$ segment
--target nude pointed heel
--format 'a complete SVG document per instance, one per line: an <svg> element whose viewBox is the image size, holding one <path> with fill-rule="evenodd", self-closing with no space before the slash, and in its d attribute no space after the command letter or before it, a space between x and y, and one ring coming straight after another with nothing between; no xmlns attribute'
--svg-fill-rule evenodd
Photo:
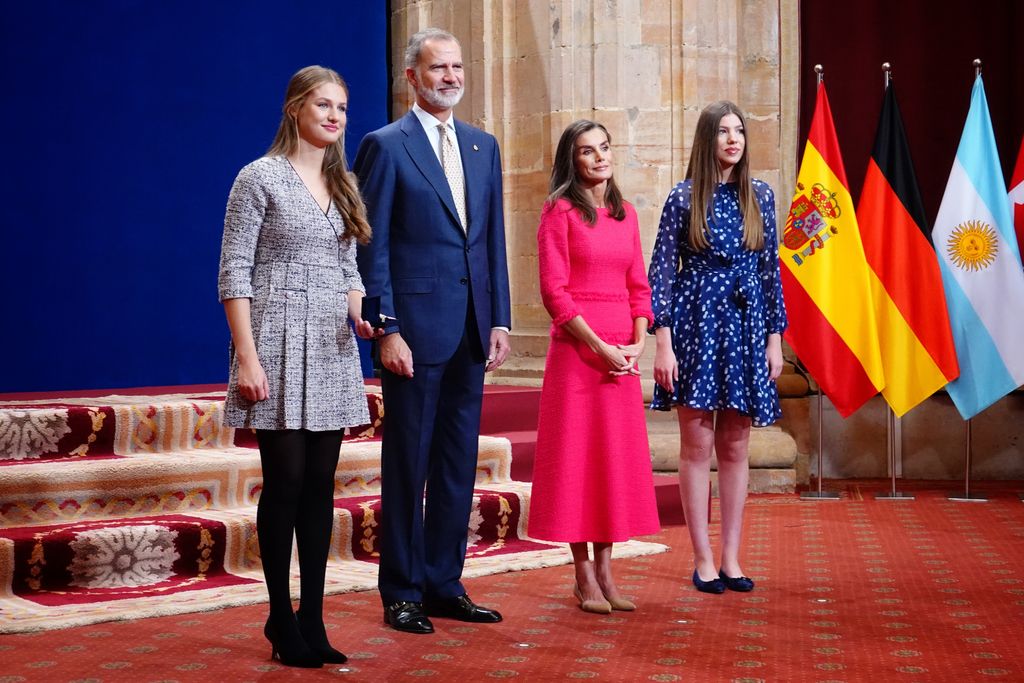
<svg viewBox="0 0 1024 683"><path fill-rule="evenodd" d="M581 609L586 612L601 614L610 614L612 610L612 606L606 599L598 600L585 600L578 585L574 585L574 594L578 601Z"/></svg>
<svg viewBox="0 0 1024 683"><path fill-rule="evenodd" d="M613 610L622 611L635 611L637 608L636 604L629 600L622 598L613 598L606 595L605 598Z"/></svg>

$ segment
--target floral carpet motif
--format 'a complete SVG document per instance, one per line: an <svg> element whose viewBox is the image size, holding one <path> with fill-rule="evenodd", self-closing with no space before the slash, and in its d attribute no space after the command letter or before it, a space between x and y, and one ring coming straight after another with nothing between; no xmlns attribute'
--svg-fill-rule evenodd
<svg viewBox="0 0 1024 683"><path fill-rule="evenodd" d="M260 605L38 633L0 636L3 673L21 683L82 680L113 681L298 681L337 679L352 681L485 681L499 679L535 682L583 680L670 683L705 681L824 683L897 682L955 683L1024 681L1024 542L1024 507L1018 497L1023 482L977 483L991 497L988 503L948 502L933 481L911 501L877 501L871 493L886 489L887 481L846 486L841 500L808 502L795 495L751 495L744 520L743 570L757 582L754 592L713 595L697 592L689 582L692 560L686 527L670 527L646 539L671 547L667 553L613 560L620 591L639 605L637 611L600 615L581 612L572 596L573 570L567 566L492 574L465 582L473 600L503 612L503 623L471 624L436 618L433 636L401 634L383 625L377 592L351 592L327 597L325 604L326 627L332 643L348 655L349 662L315 671L289 669L272 660L262 632L267 607ZM713 547L720 547L718 502L714 503L711 526Z"/></svg>
<svg viewBox="0 0 1024 683"><path fill-rule="evenodd" d="M262 483L254 432L224 427L222 392L149 396L115 396L0 402L0 628L0 633L26 632L138 617L201 611L266 601L254 520ZM335 483L335 518L327 580L327 594L373 589L376 583L381 518L379 452L384 412L378 389L367 386L371 423L350 430L343 443ZM511 446L505 438L480 437L477 464L477 486L468 529L466 577L567 563L571 559L563 546L538 542L525 537L530 484L511 480ZM637 542L621 546L623 557L664 551L663 545Z"/></svg>

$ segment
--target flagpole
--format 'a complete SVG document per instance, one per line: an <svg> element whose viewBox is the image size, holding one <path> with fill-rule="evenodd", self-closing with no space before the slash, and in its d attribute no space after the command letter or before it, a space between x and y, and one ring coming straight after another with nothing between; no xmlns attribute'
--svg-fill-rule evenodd
<svg viewBox="0 0 1024 683"><path fill-rule="evenodd" d="M875 498L879 500L913 500L915 496L898 491L896 487L897 467L897 450L902 458L901 437L901 432L897 418L891 407L887 403L886 430L887 442L886 446L887 450L888 465L891 479L890 491L877 493ZM882 64L884 90L888 90L891 80L891 65L888 61Z"/></svg>
<svg viewBox="0 0 1024 683"><path fill-rule="evenodd" d="M965 481L964 492L962 496L952 494L947 498L952 501L963 502L987 502L987 496L970 492L970 481L972 454L972 418L965 421Z"/></svg>
<svg viewBox="0 0 1024 683"><path fill-rule="evenodd" d="M801 493L801 499L814 500L834 500L839 499L840 495L837 491L827 491L822 489L823 473L823 404L824 394L820 384L818 384L817 407L817 491L805 491Z"/></svg>
<svg viewBox="0 0 1024 683"><path fill-rule="evenodd" d="M824 393L819 382L818 385L817 416L817 491L805 491L801 493L801 499L814 500L834 500L840 497L838 492L832 491L826 491L822 489L823 471L823 405ZM823 81L823 66L815 63L814 70L816 77L816 85L820 88Z"/></svg>
<svg viewBox="0 0 1024 683"><path fill-rule="evenodd" d="M951 495L947 498L952 501L963 502L987 502L987 497L979 494L972 494L970 490L971 460L972 462L972 425L973 421L970 417L965 423L965 483L963 496ZM982 60L977 58L972 61L975 72L976 79L980 76L982 68Z"/></svg>

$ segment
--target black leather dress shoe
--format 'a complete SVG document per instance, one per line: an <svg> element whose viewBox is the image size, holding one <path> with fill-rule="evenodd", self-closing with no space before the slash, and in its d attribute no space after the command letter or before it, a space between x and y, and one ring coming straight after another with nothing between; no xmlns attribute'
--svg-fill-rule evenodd
<svg viewBox="0 0 1024 683"><path fill-rule="evenodd" d="M406 601L400 601L387 606L384 611L384 621L394 629L405 632L419 634L429 634L434 632L434 628L426 614L421 603Z"/></svg>
<svg viewBox="0 0 1024 683"><path fill-rule="evenodd" d="M481 623L496 623L502 621L502 616L498 611L475 605L467 594L451 598L427 600L424 603L426 613L431 616L450 618L466 622Z"/></svg>

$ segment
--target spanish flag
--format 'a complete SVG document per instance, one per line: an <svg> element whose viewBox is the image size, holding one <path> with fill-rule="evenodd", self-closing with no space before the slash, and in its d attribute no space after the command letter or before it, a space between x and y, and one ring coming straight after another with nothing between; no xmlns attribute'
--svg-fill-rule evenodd
<svg viewBox="0 0 1024 683"><path fill-rule="evenodd" d="M871 293L871 273L867 264L824 84L818 86L816 106L798 177L797 188L786 223L780 253L783 288L789 316L785 338L841 415L847 417L883 388L885 383Z"/></svg>
<svg viewBox="0 0 1024 683"><path fill-rule="evenodd" d="M872 272L873 296L885 382L882 392L895 414L900 416L960 375L937 255L933 247L894 90L891 83L886 89L874 145L857 211L866 258Z"/></svg>

